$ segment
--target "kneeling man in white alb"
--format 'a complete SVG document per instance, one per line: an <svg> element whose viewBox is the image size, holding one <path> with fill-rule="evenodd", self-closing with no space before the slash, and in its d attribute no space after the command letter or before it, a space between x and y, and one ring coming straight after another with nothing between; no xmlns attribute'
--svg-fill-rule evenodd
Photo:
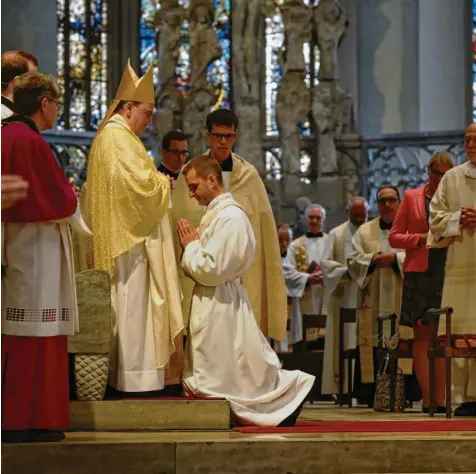
<svg viewBox="0 0 476 474"><path fill-rule="evenodd" d="M181 265L185 272L195 281L186 351L183 385L186 393L201 397L222 397L229 401L237 423L265 426L293 426L298 417L305 399L312 387L315 377L299 371L282 371L279 359L258 327L240 278L249 268L255 256L256 242L249 219L241 207L235 202L230 193L224 193L221 168L217 161L207 155L202 155L190 161L182 171L187 182L190 198L194 198L207 208L197 231L182 219L177 222L177 231L183 251Z"/></svg>

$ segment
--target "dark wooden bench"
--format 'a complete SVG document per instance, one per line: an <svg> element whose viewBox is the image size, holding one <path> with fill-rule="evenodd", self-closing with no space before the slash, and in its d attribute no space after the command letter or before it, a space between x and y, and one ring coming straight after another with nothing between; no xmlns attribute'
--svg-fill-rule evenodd
<svg viewBox="0 0 476 474"><path fill-rule="evenodd" d="M429 387L430 391L429 410L430 417L434 416L435 404L435 359L445 359L445 388L446 418L451 418L451 388L452 382L451 367L453 358L476 358L476 347L456 347L457 336L452 335L452 320L453 308L449 307L438 309L430 309L424 318L430 327L430 349L428 350L429 368ZM446 319L444 341L444 345L439 344L438 335L439 317L444 314L446 315Z"/></svg>
<svg viewBox="0 0 476 474"><path fill-rule="evenodd" d="M279 353L278 355L283 364L283 368L287 370L300 370L315 376L316 380L307 398L308 401L312 401L324 400L321 389L322 385L323 357L323 349L324 343L322 338L315 341L307 341L307 329L323 329L326 325L326 316L322 315L303 314L303 340L293 345L292 352L284 353Z"/></svg>
<svg viewBox="0 0 476 474"><path fill-rule="evenodd" d="M340 308L339 317L339 327L338 350L339 355L338 366L339 373L338 374L338 402L339 406L343 406L344 402L344 392L345 362L347 360L347 407L352 408L353 376L353 361L357 358L358 352L358 347L346 349L344 349L344 339L345 325L357 322L357 313L356 309L344 308Z"/></svg>

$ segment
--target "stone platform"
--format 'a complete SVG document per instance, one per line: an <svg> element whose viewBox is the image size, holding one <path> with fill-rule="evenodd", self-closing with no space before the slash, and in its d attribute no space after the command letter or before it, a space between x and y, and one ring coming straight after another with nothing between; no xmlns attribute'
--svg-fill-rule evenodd
<svg viewBox="0 0 476 474"><path fill-rule="evenodd" d="M149 431L105 432L68 432L65 441L55 444L2 445L2 474L46 473L51 474L124 474L128 473L155 474L299 474L441 473L446 472L476 473L476 432L368 433L333 433L245 434L225 430L221 431L180 431L158 432ZM428 418L418 412L401 414L380 414L364 409L339 409L321 404L305 407L302 420L384 420L392 419L411 420Z"/></svg>
<svg viewBox="0 0 476 474"><path fill-rule="evenodd" d="M139 430L227 430L230 426L230 410L229 403L224 400L116 400L112 401L105 401L89 402L83 401L71 402L71 430L82 431L116 431Z"/></svg>

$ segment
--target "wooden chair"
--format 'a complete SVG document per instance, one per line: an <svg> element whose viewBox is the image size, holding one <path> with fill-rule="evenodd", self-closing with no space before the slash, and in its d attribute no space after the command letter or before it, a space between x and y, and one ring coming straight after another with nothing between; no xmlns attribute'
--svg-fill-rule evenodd
<svg viewBox="0 0 476 474"><path fill-rule="evenodd" d="M303 341L293 345L293 352L285 353L279 353L278 355L283 364L283 368L287 370L301 370L316 377L315 382L307 398L310 402L327 399L321 394L322 381L323 359L323 340L313 341L306 341L307 329L313 328L320 329L325 328L326 322L326 316L309 314L303 314Z"/></svg>
<svg viewBox="0 0 476 474"><path fill-rule="evenodd" d="M451 385L452 387L451 360L454 358L476 358L476 347L456 347L456 337L451 333L453 308L449 307L438 309L429 309L425 317L425 321L430 325L430 349L428 350L429 368L429 387L430 391L429 410L430 417L434 417L435 401L435 360L439 358L445 358L445 389L446 411L446 418L451 418ZM438 343L438 334L439 318L441 314L446 314L445 337L444 347Z"/></svg>
<svg viewBox="0 0 476 474"><path fill-rule="evenodd" d="M413 359L413 354L412 345L409 340L407 348L403 348L399 345L395 348L383 348L383 322L390 320L391 326L390 337L393 338L397 332L397 315L395 314L384 316L379 316L377 319L379 340L378 338L377 355L377 359L379 366L388 353L389 358L389 362L388 366L390 374L390 411L395 412L396 394L396 384L398 368L398 359Z"/></svg>
<svg viewBox="0 0 476 474"><path fill-rule="evenodd" d="M339 336L338 349L339 353L338 368L339 372L338 387L338 400L339 406L343 406L344 400L343 390L344 386L345 368L344 370L345 361L347 361L347 404L349 408L352 408L353 376L353 366L352 362L357 358L358 352L358 348L344 349L344 339L345 325L357 322L357 313L356 309L344 308L340 308L339 321Z"/></svg>

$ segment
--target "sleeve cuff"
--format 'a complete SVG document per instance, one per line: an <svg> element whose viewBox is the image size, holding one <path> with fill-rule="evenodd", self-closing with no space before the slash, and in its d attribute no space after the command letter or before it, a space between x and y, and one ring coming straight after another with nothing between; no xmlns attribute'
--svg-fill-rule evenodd
<svg viewBox="0 0 476 474"><path fill-rule="evenodd" d="M458 211L453 213L448 222L447 227L443 234L442 233L442 237L450 237L459 235L460 231L460 227L461 211Z"/></svg>

